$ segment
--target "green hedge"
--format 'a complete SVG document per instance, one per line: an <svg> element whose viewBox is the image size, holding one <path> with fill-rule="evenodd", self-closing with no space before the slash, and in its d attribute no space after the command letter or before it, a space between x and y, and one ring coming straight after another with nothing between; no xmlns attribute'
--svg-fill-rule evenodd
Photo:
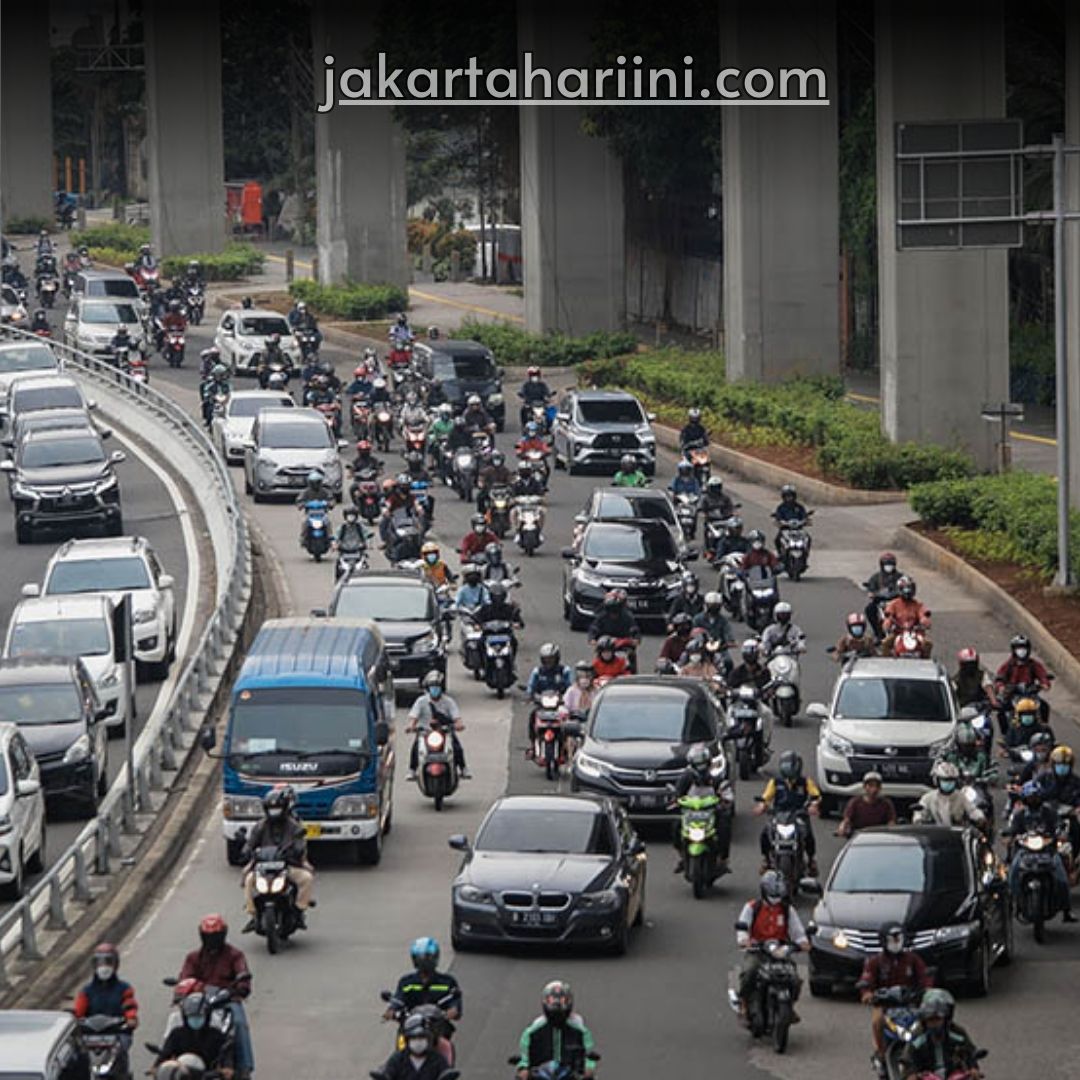
<svg viewBox="0 0 1080 1080"><path fill-rule="evenodd" d="M261 272L265 261L265 254L252 245L245 243L234 243L228 245L222 253L197 253L192 255L168 257L162 261L163 274L170 279L182 276L190 260L195 259L200 262L205 281L234 281Z"/></svg>
<svg viewBox="0 0 1080 1080"><path fill-rule="evenodd" d="M1005 558L1036 569L1049 577L1057 567L1057 484L1052 477L1020 471L1000 476L984 476L917 485L909 492L912 506L926 525L949 530L960 550L986 558ZM1080 573L1080 511L1073 511L1070 562L1075 573Z"/></svg>
<svg viewBox="0 0 1080 1080"><path fill-rule="evenodd" d="M723 355L713 351L692 352L674 347L583 363L578 370L582 381L596 386L620 385L643 394L654 406L701 407L708 430L735 446L798 445L815 448L817 465L826 474L855 487L869 489L905 489L919 482L972 475L973 463L966 454L931 445L890 443L881 432L877 413L856 408L843 399L844 387L838 378L802 378L775 385L726 382Z"/></svg>
<svg viewBox="0 0 1080 1080"><path fill-rule="evenodd" d="M295 300L304 300L317 314L328 315L351 321L368 321L382 318L389 314L406 310L408 305L407 291L397 286L386 284L369 284L347 283L340 285L321 285L307 279L293 281L290 287L290 293Z"/></svg>
<svg viewBox="0 0 1080 1080"><path fill-rule="evenodd" d="M7 235L39 234L43 228L52 233L56 222L51 218L32 216L9 219L4 224L4 230Z"/></svg>
<svg viewBox="0 0 1080 1080"><path fill-rule="evenodd" d="M88 228L80 232L74 230L70 235L71 245L77 247L83 244L90 248L109 249L128 253L127 262L136 254L141 246L151 242L150 230L147 226L131 225L121 222L113 222Z"/></svg>
<svg viewBox="0 0 1080 1080"><path fill-rule="evenodd" d="M609 358L633 351L637 346L637 339L632 333L598 331L584 337L574 338L556 333L542 335L531 333L508 322L482 322L466 318L455 333L458 338L475 340L491 349L500 363L521 366L536 364L542 367L559 367L575 365L596 358Z"/></svg>

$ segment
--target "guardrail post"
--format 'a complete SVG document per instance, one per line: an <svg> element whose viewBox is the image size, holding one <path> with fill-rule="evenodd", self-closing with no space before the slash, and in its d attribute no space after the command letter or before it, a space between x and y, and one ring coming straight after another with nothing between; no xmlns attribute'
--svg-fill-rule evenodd
<svg viewBox="0 0 1080 1080"><path fill-rule="evenodd" d="M133 835L136 831L135 813L136 809L136 795L135 786L138 780L137 771L135 776L129 776L121 797L121 828L124 835ZM119 842L119 838L115 836L115 826L110 815L110 823L113 827L113 834L116 840L117 849L112 852L119 856L122 852Z"/></svg>
<svg viewBox="0 0 1080 1080"><path fill-rule="evenodd" d="M209 678L207 658L205 652L198 657L196 662L195 669L198 693L201 694L207 691L209 687Z"/></svg>
<svg viewBox="0 0 1080 1080"><path fill-rule="evenodd" d="M21 907L21 957L25 960L39 960L43 958L38 946L36 932L31 905L24 900Z"/></svg>
<svg viewBox="0 0 1080 1080"><path fill-rule="evenodd" d="M152 809L152 802L150 794L150 786L148 776L148 768L136 768L136 809L145 812ZM151 752L151 759L153 756L153 752Z"/></svg>
<svg viewBox="0 0 1080 1080"><path fill-rule="evenodd" d="M11 983L7 973L6 965L6 961L2 950L0 950L0 990L5 990L11 987Z"/></svg>
<svg viewBox="0 0 1080 1080"><path fill-rule="evenodd" d="M97 828L95 838L95 873L102 876L110 874L109 851L109 840L106 820L99 816L97 820Z"/></svg>
<svg viewBox="0 0 1080 1080"><path fill-rule="evenodd" d="M148 757L147 767L149 787L154 791L161 791L164 786L161 765L161 753L163 746L169 741L169 733L164 727L159 737L160 742L152 747Z"/></svg>
<svg viewBox="0 0 1080 1080"><path fill-rule="evenodd" d="M89 903L93 898L89 880L86 857L81 847L76 846L74 852L74 884L73 897L77 902Z"/></svg>
<svg viewBox="0 0 1080 1080"><path fill-rule="evenodd" d="M163 727L161 749L161 765L164 770L177 771L178 766L175 752L175 748L179 741L179 733L176 708L170 709Z"/></svg>
<svg viewBox="0 0 1080 1080"><path fill-rule="evenodd" d="M109 854L114 857L120 857L122 854L122 845L120 839L120 832L111 810L106 819L106 832Z"/></svg>
<svg viewBox="0 0 1080 1080"><path fill-rule="evenodd" d="M69 925L65 915L62 890L58 873L50 878L49 889L49 913L47 923L47 930L67 930Z"/></svg>

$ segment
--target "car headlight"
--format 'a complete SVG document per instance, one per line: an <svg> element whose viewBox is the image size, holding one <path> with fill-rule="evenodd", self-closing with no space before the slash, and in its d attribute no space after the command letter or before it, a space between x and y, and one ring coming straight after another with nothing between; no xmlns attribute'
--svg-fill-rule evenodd
<svg viewBox="0 0 1080 1080"><path fill-rule="evenodd" d="M133 615L133 624L144 624L153 621L156 617L157 613L155 609L152 608L135 611Z"/></svg>
<svg viewBox="0 0 1080 1080"><path fill-rule="evenodd" d="M493 898L490 892L471 885L463 885L458 887L457 892L458 898L464 902L474 904L493 904Z"/></svg>
<svg viewBox="0 0 1080 1080"><path fill-rule="evenodd" d="M579 584L598 589L603 588L603 578L599 575L585 569L578 569L576 577Z"/></svg>
<svg viewBox="0 0 1080 1080"><path fill-rule="evenodd" d="M938 928L934 933L934 943L945 943L961 941L965 940L978 930L980 924L972 922Z"/></svg>
<svg viewBox="0 0 1080 1080"><path fill-rule="evenodd" d="M376 794L339 796L332 805L330 816L334 818L352 817L369 818L374 818L378 812L379 800Z"/></svg>
<svg viewBox="0 0 1080 1080"><path fill-rule="evenodd" d="M578 898L577 906L582 909L601 910L610 909L618 906L620 899L619 893L613 889L605 889L599 891L581 894Z"/></svg>
<svg viewBox="0 0 1080 1080"><path fill-rule="evenodd" d="M846 949L850 946L850 942L843 930L829 925L819 925L816 932L815 936L841 950Z"/></svg>
<svg viewBox="0 0 1080 1080"><path fill-rule="evenodd" d="M36 501L39 497L37 493L31 488L21 483L17 482L13 484L11 489L13 497L23 499Z"/></svg>
<svg viewBox="0 0 1080 1080"><path fill-rule="evenodd" d="M846 757L854 754L854 746L851 741L843 737L830 732L825 739L827 747L835 753Z"/></svg>
<svg viewBox="0 0 1080 1080"><path fill-rule="evenodd" d="M438 645L438 639L435 633L432 632L417 639L413 642L413 649L418 652L430 652L435 650Z"/></svg>
<svg viewBox="0 0 1080 1080"><path fill-rule="evenodd" d="M0 816L0 835L4 835L10 833L13 828L13 824L10 815L6 814Z"/></svg>
<svg viewBox="0 0 1080 1080"><path fill-rule="evenodd" d="M223 816L228 819L260 819L263 815L262 799L256 796L226 795L223 800Z"/></svg>
<svg viewBox="0 0 1080 1080"><path fill-rule="evenodd" d="M932 742L929 747L929 756L933 758L945 753L950 747L954 738L950 735Z"/></svg>
<svg viewBox="0 0 1080 1080"><path fill-rule="evenodd" d="M574 758L574 765L582 775L590 777L597 778L604 776L607 772L607 767L605 763L589 755L579 751Z"/></svg>
<svg viewBox="0 0 1080 1080"><path fill-rule="evenodd" d="M107 689L116 687L119 683L120 679L119 672L114 670L103 676L98 683L99 687Z"/></svg>
<svg viewBox="0 0 1080 1080"><path fill-rule="evenodd" d="M488 405L501 405L504 401L504 396L500 393L494 393L489 396L488 401Z"/></svg>
<svg viewBox="0 0 1080 1080"><path fill-rule="evenodd" d="M96 483L93 490L95 494L101 494L117 486L118 480L115 474L110 474Z"/></svg>
<svg viewBox="0 0 1080 1080"><path fill-rule="evenodd" d="M91 753L91 742L88 734L83 734L69 746L62 759L64 764L68 764L80 762L89 758Z"/></svg>
<svg viewBox="0 0 1080 1080"><path fill-rule="evenodd" d="M13 323L22 322L28 315L22 310L16 310L11 315L9 320Z"/></svg>

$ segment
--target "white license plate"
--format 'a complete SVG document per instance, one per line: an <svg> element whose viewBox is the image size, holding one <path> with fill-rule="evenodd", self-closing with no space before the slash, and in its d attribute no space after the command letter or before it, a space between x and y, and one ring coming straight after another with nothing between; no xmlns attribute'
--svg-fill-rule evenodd
<svg viewBox="0 0 1080 1080"><path fill-rule="evenodd" d="M512 913L512 922L517 925L530 926L546 926L555 924L557 920L557 913L545 911L517 911Z"/></svg>
<svg viewBox="0 0 1080 1080"><path fill-rule="evenodd" d="M630 598L628 602L631 609L636 610L646 610L650 608L651 604L650 600L643 598Z"/></svg>

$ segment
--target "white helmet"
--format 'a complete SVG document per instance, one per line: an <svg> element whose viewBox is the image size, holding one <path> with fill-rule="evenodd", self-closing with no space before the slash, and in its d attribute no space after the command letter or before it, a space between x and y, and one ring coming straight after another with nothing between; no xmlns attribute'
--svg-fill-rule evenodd
<svg viewBox="0 0 1080 1080"><path fill-rule="evenodd" d="M957 766L950 762L943 760L938 760L931 769L931 777L935 782L939 782L943 780L959 780L960 774Z"/></svg>

